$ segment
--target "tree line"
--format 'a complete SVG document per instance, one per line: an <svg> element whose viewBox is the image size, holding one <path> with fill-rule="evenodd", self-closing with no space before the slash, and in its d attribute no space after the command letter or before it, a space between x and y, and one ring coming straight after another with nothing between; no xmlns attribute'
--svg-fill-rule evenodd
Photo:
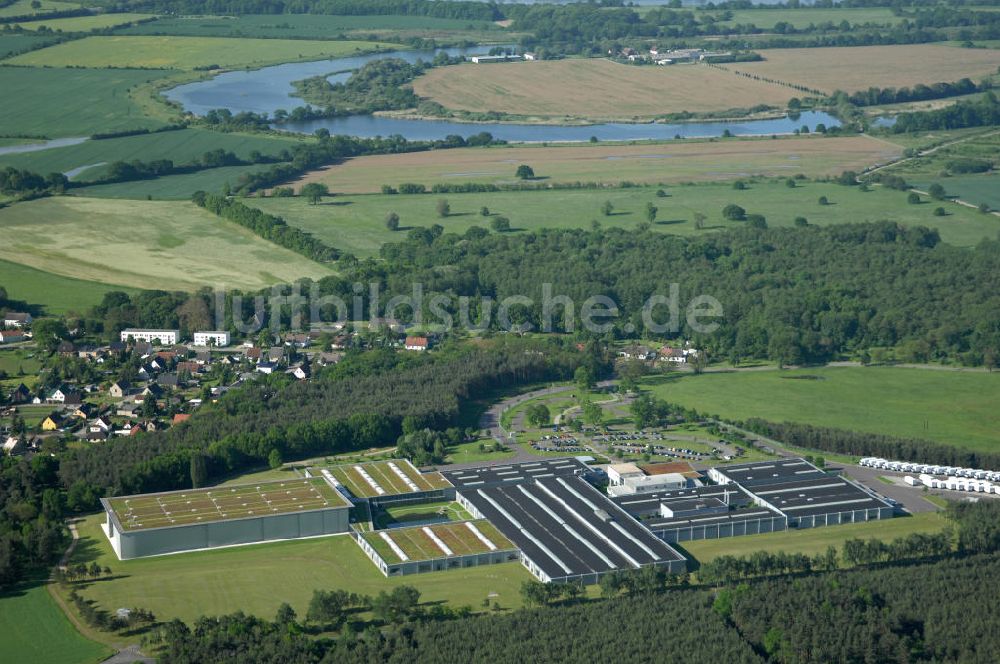
<svg viewBox="0 0 1000 664"><path fill-rule="evenodd" d="M918 112L902 113L896 116L896 120L892 127L893 133L903 133L919 131L963 128L995 125L1000 124L1000 102L993 91L987 91L980 99L971 101L961 101L940 109Z"/></svg>
<svg viewBox="0 0 1000 664"><path fill-rule="evenodd" d="M278 245L296 252L318 262L328 262L336 260L340 257L340 252L312 235L297 228L290 226L281 218L248 206L230 197L210 194L200 191L194 194L192 199L195 204L223 218L236 223L250 230L257 235Z"/></svg>

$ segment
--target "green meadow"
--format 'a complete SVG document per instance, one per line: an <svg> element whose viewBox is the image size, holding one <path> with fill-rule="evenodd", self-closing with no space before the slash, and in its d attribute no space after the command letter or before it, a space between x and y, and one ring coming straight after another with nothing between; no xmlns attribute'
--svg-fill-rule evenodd
<svg viewBox="0 0 1000 664"><path fill-rule="evenodd" d="M892 519L801 530L793 530L751 536L683 542L680 546L700 562L707 562L723 555L749 555L758 551L796 553L815 555L826 551L829 546L840 548L845 540L856 538L889 541L915 533L937 533L947 527L950 521L937 512L925 512L917 515Z"/></svg>
<svg viewBox="0 0 1000 664"><path fill-rule="evenodd" d="M16 24L27 30L36 30L43 28L53 31L66 33L75 32L88 32L92 30L101 30L129 24L138 21L153 18L152 14L124 13L105 14L36 20L29 22Z"/></svg>
<svg viewBox="0 0 1000 664"><path fill-rule="evenodd" d="M84 664L100 662L114 653L110 648L84 638L72 625L49 593L44 583L36 582L19 587L0 595L0 625L3 631L1 649L4 661L14 663L43 662L47 664Z"/></svg>
<svg viewBox="0 0 1000 664"><path fill-rule="evenodd" d="M52 41L52 37L20 34L0 34L0 59L33 49Z"/></svg>
<svg viewBox="0 0 1000 664"><path fill-rule="evenodd" d="M116 558L100 528L102 514L88 517L80 528L81 541L73 557L74 562L97 562L112 568L115 578L82 585L78 592L102 607L139 606L150 609L158 616L176 617L189 622L202 615L219 615L239 610L271 619L282 602L288 602L300 616L304 615L314 589L338 589L373 595L400 585L411 585L421 591L421 602L446 602L452 607L470 606L478 609L489 593L497 593L496 599L505 609L521 606L520 585L532 576L517 562L393 578L385 578L351 538L345 535L220 549L125 561Z"/></svg>
<svg viewBox="0 0 1000 664"><path fill-rule="evenodd" d="M480 216L480 208L487 207L492 214L509 217L514 232L544 228L590 228L594 220L606 227L633 229L646 220L645 209L648 202L659 208L652 231L683 235L691 235L738 227L743 223L722 219L721 210L728 202L743 206L749 213L764 214L770 227L791 226L799 215L807 218L810 224L825 225L890 219L908 225L922 225L939 229L943 240L959 246L973 246L985 237L995 237L998 227L995 218L955 204L946 204L949 215L935 218L932 204L907 205L905 192L876 188L867 192L830 183L803 182L792 190L780 181L751 183L746 190L738 191L728 184L704 184L666 188L669 197L657 198L655 187L602 190L557 190L522 192L402 195L349 195L328 197L316 206L301 198L248 199L248 203L266 210L340 248L363 256L376 254L383 243L398 240L404 233L386 230L384 219L391 210L399 215L402 229L439 223L448 231L461 233L473 226L489 227L491 218ZM452 214L441 219L435 208L439 199L448 200ZM694 213L707 215L702 231L695 228ZM610 216L603 215L600 207L608 200L614 208ZM826 196L830 205L819 205L819 196Z"/></svg>
<svg viewBox="0 0 1000 664"><path fill-rule="evenodd" d="M932 180L912 181L913 186L924 191L934 183L942 185L945 189L947 195L956 197L974 205L985 203L993 210L1000 210L1000 177L995 173L990 174L961 176L953 176L945 178L936 178ZM1000 231L1000 220L995 220L998 231Z"/></svg>
<svg viewBox="0 0 1000 664"><path fill-rule="evenodd" d="M1000 373L892 367L821 367L795 370L745 371L673 375L659 380L649 388L653 394L670 402L728 419L741 420L754 417L777 422L790 421L829 427L932 440L966 449L995 451L1000 427Z"/></svg>
<svg viewBox="0 0 1000 664"><path fill-rule="evenodd" d="M797 29L805 28L812 24L832 23L839 24L845 20L853 24L871 23L881 25L894 25L902 21L903 17L894 15L889 7L881 8L813 8L809 7L791 8L772 8L763 7L755 9L742 9L732 11L732 19L719 22L723 25L754 25L760 28L771 28L780 22L785 22Z"/></svg>
<svg viewBox="0 0 1000 664"><path fill-rule="evenodd" d="M256 172L268 167L259 165L245 165L208 169L195 172L156 178L110 184L96 184L73 189L72 194L78 196L120 199L140 199L186 201L190 199L192 193L199 190L214 192L221 191L225 185L236 186L245 174Z"/></svg>
<svg viewBox="0 0 1000 664"><path fill-rule="evenodd" d="M112 70L27 68L23 67L0 67L0 90L4 90L4 116L2 133L10 135L57 138L83 136L135 129L160 127L163 123L144 116L137 105L129 96L129 88L163 77L162 72L121 69Z"/></svg>
<svg viewBox="0 0 1000 664"><path fill-rule="evenodd" d="M292 39L232 39L208 37L146 36L95 36L67 42L12 58L9 63L39 67L146 68L188 70L207 66L230 67L258 66L301 60L340 57L396 47L387 43L360 41L311 41Z"/></svg>
<svg viewBox="0 0 1000 664"><path fill-rule="evenodd" d="M229 37L323 39L340 38L345 33L356 31L435 30L500 29L488 22L418 16L384 15L345 16L295 14L268 15L164 17L152 22L121 28L115 32L124 35L169 35L211 37Z"/></svg>
<svg viewBox="0 0 1000 664"><path fill-rule="evenodd" d="M277 283L288 283L302 277L320 278L331 273L331 269L260 238L238 225L219 218L189 202L130 201L62 196L16 204L0 210L0 232L6 241L0 245L0 259L76 279L150 289L192 290L205 285L223 288L261 288Z"/></svg>
<svg viewBox="0 0 1000 664"><path fill-rule="evenodd" d="M45 313L57 315L73 312L82 312L99 303L107 291L120 290L132 293L138 291L133 288L62 276L5 260L0 260L0 283L7 291L11 299L43 306Z"/></svg>
<svg viewBox="0 0 1000 664"><path fill-rule="evenodd" d="M0 165L8 165L40 173L65 172L86 165L138 160L147 162L162 159L170 159L177 165L191 163L207 152L220 149L235 153L240 159L248 159L253 151L269 156L278 156L282 151L291 149L305 138L269 136L215 132L202 129L187 129L89 141L76 145L33 152L0 156ZM94 166L73 178L78 181L90 181L105 174L106 166ZM269 165L256 165L255 170L265 170Z"/></svg>
<svg viewBox="0 0 1000 664"><path fill-rule="evenodd" d="M40 0L38 7L32 7L32 0L16 0L15 2L6 5L0 8L0 19L4 19L9 17L34 15L41 16L54 12L79 9L81 5L77 3L64 2L52 0Z"/></svg>

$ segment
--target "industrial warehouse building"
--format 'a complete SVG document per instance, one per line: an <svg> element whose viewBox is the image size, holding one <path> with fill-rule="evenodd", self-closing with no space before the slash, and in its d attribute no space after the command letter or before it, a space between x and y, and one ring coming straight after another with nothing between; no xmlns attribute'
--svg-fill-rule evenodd
<svg viewBox="0 0 1000 664"><path fill-rule="evenodd" d="M656 536L667 542L680 542L692 540L711 539L776 532L787 529L789 519L777 509L757 504L753 495L737 485L730 484L719 486L707 486L653 494L613 497L615 503L635 517Z"/></svg>
<svg viewBox="0 0 1000 664"><path fill-rule="evenodd" d="M521 563L542 582L571 582L596 583L605 574L620 570L654 566L676 574L686 572L686 560L583 478L591 470L576 458L555 460L443 473L456 488L456 500L476 518L486 519L521 550Z"/></svg>
<svg viewBox="0 0 1000 664"><path fill-rule="evenodd" d="M306 469L307 476L323 477L339 489L353 502L359 504L367 503L372 508L393 504L426 502L432 500L454 499L454 488L439 472L422 473L406 459L393 459L353 464L346 464Z"/></svg>
<svg viewBox="0 0 1000 664"><path fill-rule="evenodd" d="M722 485L737 485L747 490L753 497L757 505L775 510L787 516L789 527L807 528L890 518L894 515L894 507L870 490L841 477L829 475L803 459L796 458L712 468L708 471L711 478Z"/></svg>
<svg viewBox="0 0 1000 664"><path fill-rule="evenodd" d="M311 537L344 533L349 530L349 503L323 478L312 478L176 491L101 499L107 517L103 528L118 558L123 560L177 552L278 540Z"/></svg>
<svg viewBox="0 0 1000 664"><path fill-rule="evenodd" d="M397 576L509 562L520 560L520 551L489 522L477 521L453 522L366 532L354 532L355 539L365 553L385 576Z"/></svg>

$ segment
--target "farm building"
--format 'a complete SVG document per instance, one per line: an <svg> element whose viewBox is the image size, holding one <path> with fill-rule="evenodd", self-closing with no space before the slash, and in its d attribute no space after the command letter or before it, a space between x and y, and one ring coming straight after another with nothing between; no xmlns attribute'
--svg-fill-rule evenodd
<svg viewBox="0 0 1000 664"><path fill-rule="evenodd" d="M451 484L438 473L421 473L406 458L363 463L338 465L325 468L309 468L306 474L324 477L335 486L345 491L347 496L356 502L367 502L373 506L402 502L418 502L424 500L451 498L455 495Z"/></svg>
<svg viewBox="0 0 1000 664"><path fill-rule="evenodd" d="M102 526L117 556L122 560L177 552L278 540L320 536L348 532L350 504L323 478L299 478L255 484L195 489L100 499L108 517Z"/></svg>
<svg viewBox="0 0 1000 664"><path fill-rule="evenodd" d="M453 522L366 532L355 532L354 537L365 553L386 576L396 576L516 561L520 559L520 553L516 546L487 521Z"/></svg>

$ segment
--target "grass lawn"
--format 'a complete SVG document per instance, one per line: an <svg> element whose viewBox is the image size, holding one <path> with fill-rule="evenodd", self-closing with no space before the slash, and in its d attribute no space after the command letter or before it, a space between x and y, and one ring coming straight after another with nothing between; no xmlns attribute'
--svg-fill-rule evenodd
<svg viewBox="0 0 1000 664"><path fill-rule="evenodd" d="M0 229L6 240L0 247L0 258L64 276L142 288L192 290L200 286L257 288L277 283L288 283L303 276L317 278L330 274L330 269L260 238L238 225L219 218L189 202L127 201L69 197L54 197L14 205L0 210Z"/></svg>
<svg viewBox="0 0 1000 664"><path fill-rule="evenodd" d="M326 183L334 192L355 193L378 193L383 183L397 186L404 182L422 183L479 182L503 185L521 183L515 176L517 165L526 164L532 167L539 182L552 183L584 181L616 184L623 181L653 184L719 180L752 176L790 176L801 173L811 177L841 174L844 170L859 170L876 163L884 163L902 154L902 148L882 140L864 136L833 138L812 135L776 139L690 140L661 143L544 146L530 145L459 149L359 157L306 174L295 186L314 181Z"/></svg>
<svg viewBox="0 0 1000 664"><path fill-rule="evenodd" d="M133 288L62 276L5 260L0 260L0 283L7 291L11 299L24 301L44 307L45 313L57 315L64 314L71 311L81 313L100 302L106 292L117 290L122 290L133 294L137 289Z"/></svg>
<svg viewBox="0 0 1000 664"><path fill-rule="evenodd" d="M16 348L4 348L0 350L0 371L5 372L14 379L15 384L21 382L21 378L17 376L18 370L22 369L25 374L32 374L37 373L41 365L35 349Z"/></svg>
<svg viewBox="0 0 1000 664"><path fill-rule="evenodd" d="M32 0L16 0L15 2L0 8L0 19L15 16L40 15L53 12L79 9L81 5L77 3L64 2L52 0L40 0L40 5L37 9L31 6Z"/></svg>
<svg viewBox="0 0 1000 664"><path fill-rule="evenodd" d="M52 37L20 34L0 34L0 59L36 48L43 44L52 41Z"/></svg>
<svg viewBox="0 0 1000 664"><path fill-rule="evenodd" d="M84 664L100 662L114 653L110 648L84 638L72 625L50 595L43 582L37 582L0 594L0 624L3 628L2 655L6 662L36 662L48 664Z"/></svg>
<svg viewBox="0 0 1000 664"><path fill-rule="evenodd" d="M84 584L80 594L109 609L125 606L139 606L150 609L163 621L176 617L189 622L201 615L218 615L239 610L271 619L282 602L288 601L299 615L304 615L313 589L339 589L373 595L400 585L411 585L421 590L423 602L445 601L455 607L467 605L477 608L491 591L499 594L498 600L505 609L520 606L519 585L532 577L518 562L387 579L383 576L350 537L346 535L230 548L125 561L116 558L100 528L101 514L86 518L80 529L81 541L74 556L74 563L96 561L113 569L114 579Z"/></svg>
<svg viewBox="0 0 1000 664"><path fill-rule="evenodd" d="M274 15L204 16L164 17L152 22L120 29L115 32L125 35L173 35L210 37L231 37L321 39L341 38L344 34L356 31L380 33L393 32L479 30L495 30L500 38L505 33L489 22L419 16L381 15L342 16L307 14L283 14Z"/></svg>
<svg viewBox="0 0 1000 664"><path fill-rule="evenodd" d="M889 219L908 225L923 225L939 229L944 241L960 246L973 246L984 238L995 238L998 226L995 218L955 204L946 205L949 216L933 217L934 204L907 205L906 193L877 187L868 192L829 183L805 182L791 190L782 182L760 182L738 192L727 184L706 184L670 187L668 198L657 198L653 187L605 190L599 189L455 194L393 195L349 195L330 198L315 206L300 198L247 199L247 203L266 210L340 248L362 256L376 255L383 242L399 241L405 233L388 231L384 219L391 210L400 216L401 229L441 223L448 232L464 233L471 226L489 227L491 219L480 216L480 207L487 206L492 214L508 217L515 232L545 228L590 228L593 219L605 226L632 229L645 220L645 205L650 202L660 210L652 230L671 234L694 235L734 227L742 223L723 220L721 210L728 203L737 203L751 213L765 214L769 226L791 226L797 216L806 216L811 224L824 225ZM451 216L441 219L436 212L436 202L443 198L451 204ZM707 215L705 230L696 230L693 218L695 211ZM603 217L600 208L605 201L610 201L615 209L611 216ZM822 206L817 203L819 196L826 196L832 205Z"/></svg>
<svg viewBox="0 0 1000 664"><path fill-rule="evenodd" d="M595 120L652 118L682 112L702 113L719 112L765 104L783 108L796 91L787 87L736 76L723 70L697 65L679 65L670 67L632 66L601 59L568 59L564 60L504 63L488 66L467 63L455 66L435 68L414 81L413 88L418 95L439 103L447 109L477 112L500 112L515 115L558 119L583 118Z"/></svg>
<svg viewBox="0 0 1000 664"><path fill-rule="evenodd" d="M4 90L4 110L3 133L9 135L43 136L50 137L86 136L94 133L158 127L163 123L144 116L127 92L131 87L163 77L163 72L118 69L114 70L64 69L36 69L21 67L0 67L0 90Z"/></svg>
<svg viewBox="0 0 1000 664"><path fill-rule="evenodd" d="M72 189L72 195L96 198L141 200L188 201L195 191L220 192L227 183L234 187L248 174L259 172L266 169L268 165L247 165L215 168L194 172L135 181L107 184L95 184Z"/></svg>
<svg viewBox="0 0 1000 664"><path fill-rule="evenodd" d="M794 421L822 426L933 440L969 449L993 450L1000 439L1000 411L995 407L1000 400L1000 374L994 373L884 367L836 367L795 370L673 375L650 388L653 393L671 402L730 419L757 417L773 421ZM820 380L794 380L789 377L814 374Z"/></svg>
<svg viewBox="0 0 1000 664"><path fill-rule="evenodd" d="M393 48L394 44L360 41L329 41L232 39L207 37L143 36L97 36L64 43L15 57L9 61L18 65L57 67L103 67L122 68L135 67L169 69L191 69L216 65L220 67L256 66L299 60L340 57L380 49Z"/></svg>
<svg viewBox="0 0 1000 664"><path fill-rule="evenodd" d="M210 151L220 149L235 153L240 159L248 159L251 152L258 151L265 155L276 156L283 150L290 149L302 141L292 137L288 138L217 132L201 129L186 129L125 137L86 141L76 145L33 152L0 156L0 164L42 173L65 172L89 165L105 163L80 172L72 178L76 181L89 181L106 174L108 163L122 161L170 159L177 165L190 163ZM269 164L253 165L254 170L266 170Z"/></svg>
<svg viewBox="0 0 1000 664"><path fill-rule="evenodd" d="M458 521L471 520L472 516L460 505L456 502L442 502L426 503L415 505L390 506L378 512L375 517L376 528L396 527L410 523L418 523L422 524L440 521Z"/></svg>
<svg viewBox="0 0 1000 664"><path fill-rule="evenodd" d="M26 30L37 30L42 27L56 32L86 32L121 26L145 19L152 18L153 14L125 13L112 13L87 16L37 20L18 24Z"/></svg>
<svg viewBox="0 0 1000 664"><path fill-rule="evenodd" d="M453 446L448 449L446 463L460 463L501 461L510 458L515 454L512 450L502 451L491 451L495 442L491 439L483 439ZM479 447L481 443L486 446L486 451L481 451Z"/></svg>
<svg viewBox="0 0 1000 664"><path fill-rule="evenodd" d="M797 553L812 555L826 551L829 546L840 547L845 540L853 538L891 540L914 533L938 533L951 523L942 515L930 511L911 516L868 522L799 530L794 529L782 532L720 539L683 542L680 546L699 562L706 562L723 555L743 556L757 551Z"/></svg>
<svg viewBox="0 0 1000 664"><path fill-rule="evenodd" d="M942 184L949 196L954 196L969 203L976 205L986 203L992 210L1000 210L1000 177L995 173L983 175L955 176L924 181L912 181L911 184L924 192L934 183ZM1000 229L1000 220L995 222Z"/></svg>
<svg viewBox="0 0 1000 664"><path fill-rule="evenodd" d="M919 83L953 82L965 77L976 80L980 77L995 73L1000 62L1000 51L988 49L965 49L939 44L902 45L792 49L766 49L760 51L764 61L727 64L729 70L758 75L789 83L803 85L830 93L835 90L856 91L872 87L911 87Z"/></svg>

